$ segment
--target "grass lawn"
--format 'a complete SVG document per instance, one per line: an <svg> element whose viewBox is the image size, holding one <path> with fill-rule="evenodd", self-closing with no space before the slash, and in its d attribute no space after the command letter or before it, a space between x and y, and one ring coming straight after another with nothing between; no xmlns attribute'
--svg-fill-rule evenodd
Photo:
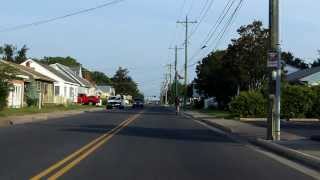
<svg viewBox="0 0 320 180"><path fill-rule="evenodd" d="M197 110L201 113L204 113L211 116L215 118L221 118L230 119L234 118L231 113L227 111L219 110L205 109L207 110Z"/></svg>
<svg viewBox="0 0 320 180"><path fill-rule="evenodd" d="M38 107L28 107L17 109L11 108L7 108L1 111L0 112L0 117L16 116L21 115L25 115L39 113L45 113L61 111L76 110L82 110L95 108L95 106L83 105L70 105L66 106L60 105L49 105L51 106L42 107L41 111L40 109L39 111Z"/></svg>

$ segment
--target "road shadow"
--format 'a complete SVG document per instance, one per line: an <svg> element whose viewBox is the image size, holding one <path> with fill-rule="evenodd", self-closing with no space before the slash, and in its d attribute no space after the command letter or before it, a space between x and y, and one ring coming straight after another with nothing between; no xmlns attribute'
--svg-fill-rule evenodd
<svg viewBox="0 0 320 180"><path fill-rule="evenodd" d="M187 129L165 128L151 128L147 127L129 126L117 133L117 135L126 136L130 136L150 138L157 139L164 139L184 141L190 141L211 142L235 143L235 142L223 135L208 129ZM78 127L60 129L63 131L77 132L86 133L96 133L101 134L106 133L117 126L111 125L83 125Z"/></svg>

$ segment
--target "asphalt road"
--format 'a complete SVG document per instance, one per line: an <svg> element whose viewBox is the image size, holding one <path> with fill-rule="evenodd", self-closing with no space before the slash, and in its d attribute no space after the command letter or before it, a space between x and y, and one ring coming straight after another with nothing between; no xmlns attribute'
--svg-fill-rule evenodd
<svg viewBox="0 0 320 180"><path fill-rule="evenodd" d="M135 110L93 112L71 117L30 124L20 125L0 129L0 179L19 179L38 178L45 179L49 178L70 179L77 179L148 180L174 180L181 179L185 180L240 179L250 180L279 179L311 179L311 178L254 150L236 142L223 135L208 129L190 119L175 115L173 111L160 107L147 107L143 111Z"/></svg>

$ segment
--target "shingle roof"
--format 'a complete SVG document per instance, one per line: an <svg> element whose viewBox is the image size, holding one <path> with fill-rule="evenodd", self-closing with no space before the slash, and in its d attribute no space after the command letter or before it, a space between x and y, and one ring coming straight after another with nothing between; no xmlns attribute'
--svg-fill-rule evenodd
<svg viewBox="0 0 320 180"><path fill-rule="evenodd" d="M50 66L45 64L40 63L38 63L49 71L53 73L59 77L60 78L67 82L72 83L78 84L76 81L69 77L65 75L59 71L54 68Z"/></svg>
<svg viewBox="0 0 320 180"><path fill-rule="evenodd" d="M320 67L313 67L315 68L310 68L301 70L288 75L287 78L287 79L289 82L298 81L303 78L319 72L320 72Z"/></svg>
<svg viewBox="0 0 320 180"><path fill-rule="evenodd" d="M31 68L18 64L17 64L10 62L2 60L1 61L1 62L9 65L12 67L13 67L17 69L23 73L29 76L32 76L33 79L46 81L50 82L54 82L56 81L52 79L38 72L37 72Z"/></svg>
<svg viewBox="0 0 320 180"><path fill-rule="evenodd" d="M55 64L53 65L55 65L61 70L65 73L67 74L73 79L79 83L83 86L87 87L91 88L89 87L93 87L93 85L91 83L75 74L70 68L61 64L57 63Z"/></svg>

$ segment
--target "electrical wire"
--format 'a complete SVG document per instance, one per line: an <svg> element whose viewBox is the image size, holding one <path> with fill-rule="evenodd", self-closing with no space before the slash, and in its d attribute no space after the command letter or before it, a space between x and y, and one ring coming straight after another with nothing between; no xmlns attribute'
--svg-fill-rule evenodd
<svg viewBox="0 0 320 180"><path fill-rule="evenodd" d="M94 7L81 10L64 15L55 17L53 18L37 21L30 23L19 25L11 27L5 28L0 29L0 32L5 32L14 31L27 28L34 26L37 26L59 20L74 16L92 11L106 7L112 5L119 3L126 0L113 0L100 5Z"/></svg>
<svg viewBox="0 0 320 180"><path fill-rule="evenodd" d="M214 2L214 0L207 0L202 9L200 12L199 21L196 25L195 27L191 32L188 38L191 38L198 29L200 25L207 16L208 13L212 6Z"/></svg>
<svg viewBox="0 0 320 180"><path fill-rule="evenodd" d="M215 42L216 42L214 49L216 49L222 39L230 27L237 14L242 6L244 0L240 0L238 4L234 10L229 18L228 18L226 23L219 33L218 35L209 47L212 47ZM222 20L225 19L226 15L230 10L233 4L232 2L230 7L229 2L226 7L228 7L228 9L224 16L223 14ZM191 59L193 59L201 52L201 48L199 53L199 51L198 51L193 55ZM195 62L189 65L187 66L190 67L191 67L197 64L199 62ZM218 29L221 23L218 23L218 24L215 29ZM220 19L221 15L220 17L217 19ZM222 11L225 12L225 10ZM215 32L217 30L213 31ZM214 34L216 33L212 33ZM210 49L209 51L211 51Z"/></svg>

